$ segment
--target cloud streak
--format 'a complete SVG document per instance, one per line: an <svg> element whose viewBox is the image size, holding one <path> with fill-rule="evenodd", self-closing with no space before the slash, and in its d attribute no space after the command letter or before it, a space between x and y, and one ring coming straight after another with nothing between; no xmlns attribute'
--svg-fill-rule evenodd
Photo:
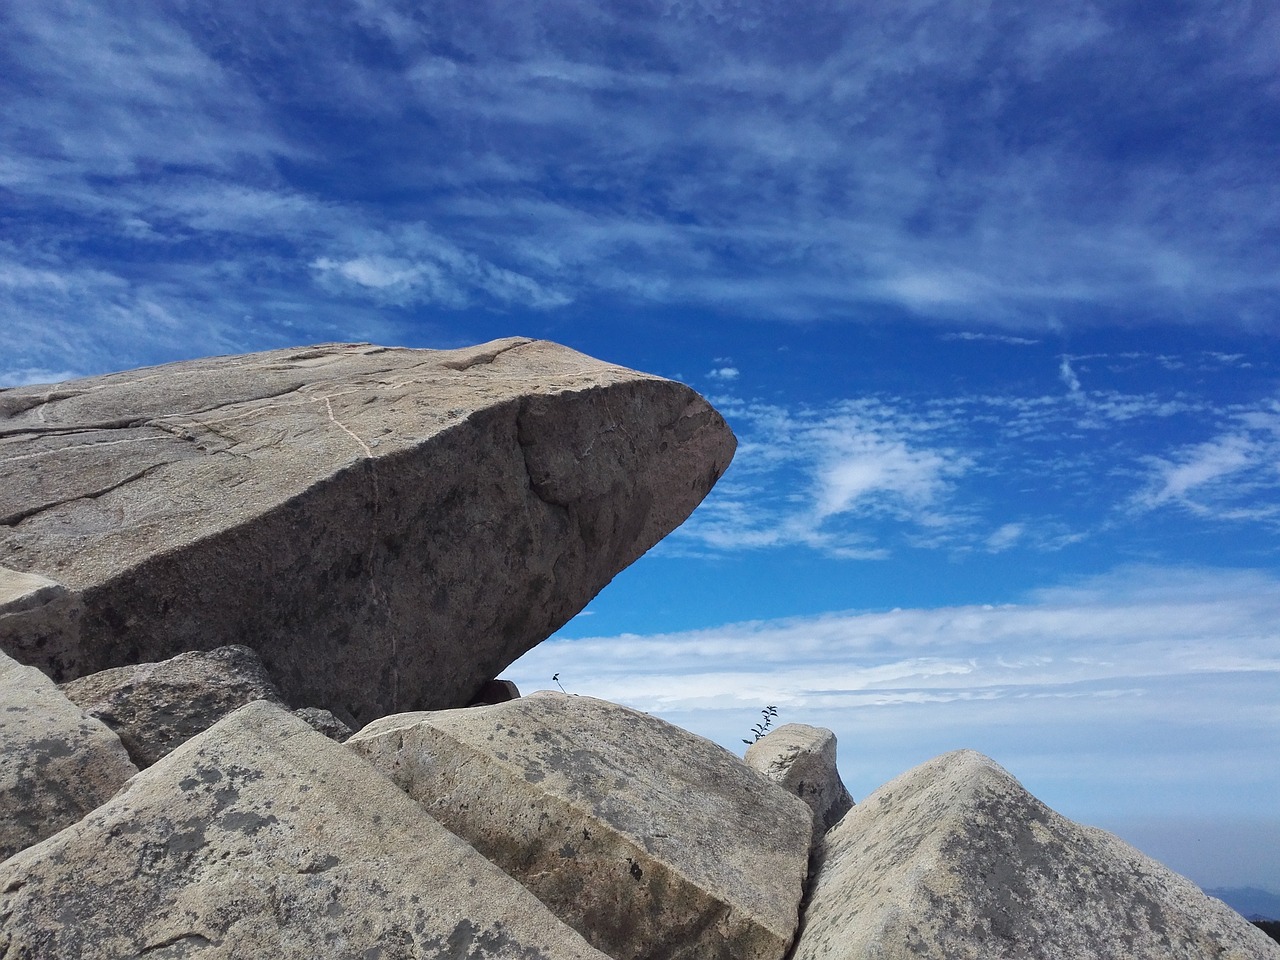
<svg viewBox="0 0 1280 960"><path fill-rule="evenodd" d="M820 405L790 407L722 394L713 397L741 440L731 470L665 550L681 544L719 552L804 546L834 558L882 559L914 548L997 554L1058 551L1098 537L1147 536L1177 510L1207 525L1274 524L1280 516L1280 409L1267 394L1247 403L1227 404L1187 389L1184 368L1221 376L1241 361L1199 357L1133 353L1056 358L1057 381L1067 389L1042 393L882 393ZM1116 389L1116 380L1129 375L1148 388L1140 393ZM1184 437L1198 435L1211 439L1188 445Z"/></svg>
<svg viewBox="0 0 1280 960"><path fill-rule="evenodd" d="M229 306L208 316L230 335L269 310L303 310L333 298L400 311L522 305L543 311L605 299L642 307L681 304L769 319L904 317L1025 340L1104 315L1259 328L1271 315L1280 292L1270 251L1280 197L1271 169L1280 117L1266 86L1280 64L1259 37L1275 34L1278 14L1247 3L1193 4L1137 21L1114 9L1066 12L998 2L979 11L958 0L861 11L809 0L783 18L765 3L589 7L564 0L537 14L492 5L364 0L346 13L285 5L264 11L108 3L90 8L17 0L5 9L0 117L7 128L0 177L22 214L7 225L20 266L67 275L94 268L140 288L161 265L225 264L197 295ZM69 308L42 300L39 323L71 325ZM48 345L24 360L55 368L67 359ZM220 198L200 215L191 206L201 183Z"/></svg>
<svg viewBox="0 0 1280 960"><path fill-rule="evenodd" d="M970 465L969 459L954 449L933 445L929 424L876 401L845 401L825 410L792 411L779 406L720 398L720 406L741 437L736 461L713 495L682 529L678 537L719 549L732 549L805 545L844 557L874 557L883 551L851 530L850 521L880 517L918 528L946 527L952 520L943 508L955 482Z"/></svg>

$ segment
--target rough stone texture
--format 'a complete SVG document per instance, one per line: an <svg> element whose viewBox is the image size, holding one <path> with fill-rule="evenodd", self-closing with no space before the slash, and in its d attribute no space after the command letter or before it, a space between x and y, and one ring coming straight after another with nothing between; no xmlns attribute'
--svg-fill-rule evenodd
<svg viewBox="0 0 1280 960"><path fill-rule="evenodd" d="M254 646L289 702L324 707L362 722L398 710L465 706L483 682L570 619L616 574L686 518L727 466L736 443L724 420L685 385L613 366L553 344L516 338L448 352L341 344L193 361L46 386L0 390L0 564L54 581L82 611L72 622L50 610L0 637L0 649L62 681L107 668L237 643Z"/></svg>
<svg viewBox="0 0 1280 960"><path fill-rule="evenodd" d="M240 709L133 779L125 790L79 823L0 864L0 956L12 960L200 957L204 960L279 958L496 958L500 960L606 960L525 890L444 828L366 762L279 708L260 701Z"/></svg>
<svg viewBox="0 0 1280 960"><path fill-rule="evenodd" d="M137 771L116 735L95 719L86 716L58 690L55 684L37 669L23 666L0 652L0 861L70 825L111 797Z"/></svg>
<svg viewBox="0 0 1280 960"><path fill-rule="evenodd" d="M0 565L0 652L16 653L19 660L26 660L21 651L53 649L66 643L66 638L79 636L83 606L78 596L60 584L38 574L22 572ZM5 438L0 435L0 460L4 457ZM0 561L9 560L5 550L0 546ZM3 403L4 391L0 390L0 411ZM4 415L0 412L0 425Z"/></svg>
<svg viewBox="0 0 1280 960"><path fill-rule="evenodd" d="M329 711L322 708L301 708L293 711L294 715L308 723L312 728L338 743L344 743L354 732L349 725Z"/></svg>
<svg viewBox="0 0 1280 960"><path fill-rule="evenodd" d="M240 644L203 652L189 652L165 661L112 668L61 685L63 693L88 714L102 721L118 735L137 767L145 768L242 705L264 699L283 706L279 693L255 652Z"/></svg>
<svg viewBox="0 0 1280 960"><path fill-rule="evenodd" d="M520 692L516 684L509 680L495 679L486 682L473 697L467 706L483 706L506 702L520 697Z"/></svg>
<svg viewBox="0 0 1280 960"><path fill-rule="evenodd" d="M793 960L1004 960L1261 960L1280 957L1280 948L1244 919L1182 878L1109 834L1071 822L1044 806L996 763L970 750L943 755L894 779L851 810L822 840L818 877L809 900Z"/></svg>
<svg viewBox="0 0 1280 960"><path fill-rule="evenodd" d="M642 713L599 700L543 691L496 706L386 717L369 725L346 744L366 755L436 817L530 889L557 914L605 953L628 960L682 958L705 960L779 960L793 939L808 861L811 818L807 807L715 744Z"/></svg>
<svg viewBox="0 0 1280 960"><path fill-rule="evenodd" d="M774 730L748 747L744 758L747 764L807 803L813 812L815 842L853 806L853 801L841 779L837 767L837 741L833 731L802 724L786 724Z"/></svg>

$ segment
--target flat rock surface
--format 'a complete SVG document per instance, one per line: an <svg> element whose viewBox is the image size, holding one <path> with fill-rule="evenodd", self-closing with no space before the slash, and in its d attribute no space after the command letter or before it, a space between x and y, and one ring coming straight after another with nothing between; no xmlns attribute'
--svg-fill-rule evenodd
<svg viewBox="0 0 1280 960"><path fill-rule="evenodd" d="M1244 919L1188 881L1109 834L1071 822L1043 805L992 760L971 751L959 751L931 760L886 784L849 812L823 839L817 876L793 960L1128 960L1257 960L1280 957L1280 947Z"/></svg>
<svg viewBox="0 0 1280 960"><path fill-rule="evenodd" d="M139 775L121 793L82 821L0 865L0 956L13 960L199 957L205 960L316 958L495 958L499 960L606 960L518 884L429 817L397 787L362 760L279 708L260 702L242 708Z"/></svg>
<svg viewBox="0 0 1280 960"><path fill-rule="evenodd" d="M811 821L810 809L717 745L638 711L595 699L543 691L495 706L386 717L369 725L347 743L387 773L432 814L533 891L556 913L605 953L628 960L671 958L711 960L780 960L793 938L808 861Z"/></svg>
<svg viewBox="0 0 1280 960"><path fill-rule="evenodd" d="M25 667L0 652L0 861L68 826L111 797L137 771L117 736L99 721L87 716L61 693L55 684L35 668Z"/></svg>
<svg viewBox="0 0 1280 960"><path fill-rule="evenodd" d="M279 693L253 650L240 644L209 651L189 652L165 661L113 668L62 684L62 692L88 714L102 721L116 733L139 769L149 766L187 740L205 730L234 710L256 700L267 700L283 706Z"/></svg>
<svg viewBox="0 0 1280 960"><path fill-rule="evenodd" d="M736 442L723 420L701 397L683 385L601 362L552 343L515 338L459 350L433 351L341 344L193 361L62 383L0 391L0 566L53 581L78 610L46 604L0 632L0 648L62 682L99 670L238 643L256 648L288 702L348 713L360 722L397 710L461 706L490 678L577 613L612 577L685 519L728 465Z"/></svg>

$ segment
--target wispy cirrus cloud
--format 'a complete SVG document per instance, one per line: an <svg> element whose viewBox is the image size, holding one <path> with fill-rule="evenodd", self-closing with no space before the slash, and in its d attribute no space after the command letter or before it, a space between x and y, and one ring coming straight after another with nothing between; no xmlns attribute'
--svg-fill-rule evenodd
<svg viewBox="0 0 1280 960"><path fill-rule="evenodd" d="M1133 503L1140 511L1175 507L1206 518L1231 521L1271 520L1280 517L1280 411L1273 406L1266 410L1255 410L1237 415L1224 432L1206 442L1182 447L1165 456L1148 458L1149 480L1147 487L1135 495Z"/></svg>
<svg viewBox="0 0 1280 960"><path fill-rule="evenodd" d="M834 558L875 559L918 547L961 553L1055 552L1099 537L1141 536L1171 508L1191 512L1207 526L1280 519L1280 414L1265 393L1250 403L1227 404L1186 388L1185 370L1201 378L1232 378L1248 361L1242 357L1176 356L1136 352L1123 355L1059 356L1051 361L1060 389L1042 393L878 394L821 405L788 407L724 394L714 398L741 439L731 470L666 549L752 550L804 546ZM1125 378L1145 385L1143 393L1117 388ZM1213 438L1190 446L1180 438L1197 435Z"/></svg>
<svg viewBox="0 0 1280 960"><path fill-rule="evenodd" d="M740 432L740 445L734 466L709 500L681 530L679 536L718 549L732 549L804 545L844 557L873 557L885 549L854 530L851 521L879 516L914 527L937 528L952 522L945 501L955 481L971 464L967 457L930 437L931 424L877 401L847 401L825 410L793 411L771 404L738 402L724 397L719 405Z"/></svg>
<svg viewBox="0 0 1280 960"><path fill-rule="evenodd" d="M1015 337L1137 315L1260 329L1280 292L1270 252L1280 194L1270 170L1278 123L1265 84L1280 63L1257 38L1274 34L1278 14L1253 4L1195 4L1135 21L1117 10L1063 10L945 2L858 12L811 0L784 17L764 3L590 7L558 0L546 11L373 0L330 10L286 4L271 8L12 2L3 11L0 179L24 213L6 225L25 267L53 255L69 273L92 267L140 287L166 266L194 278L194 264L218 260L217 281L195 292L212 305L207 318L244 342L281 303L297 316L338 296L409 319L416 308L526 307L548 311L598 298L638 306L691 305L758 318L805 319L889 315ZM377 242L414 230L437 237L437 251ZM74 328L71 311L47 301L39 322ZM192 208L203 179L210 197L202 214Z"/></svg>

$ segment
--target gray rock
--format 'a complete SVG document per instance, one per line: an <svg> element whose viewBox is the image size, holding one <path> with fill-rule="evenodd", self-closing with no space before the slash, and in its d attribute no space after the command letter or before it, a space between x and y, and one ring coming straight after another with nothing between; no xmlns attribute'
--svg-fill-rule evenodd
<svg viewBox="0 0 1280 960"><path fill-rule="evenodd" d="M722 418L689 387L591 359L555 344L516 338L460 350L428 351L341 344L193 361L64 383L0 391L0 557L12 569L51 580L79 615L68 620L64 603L27 611L22 628L0 633L0 649L64 682L103 669L238 643L256 648L287 701L351 714L359 723L397 710L463 706L479 686L575 615L611 578L686 518L724 470L736 444Z"/></svg>
<svg viewBox="0 0 1280 960"><path fill-rule="evenodd" d="M996 763L970 750L939 756L888 783L851 810L822 840L818 875L807 906L794 960L1139 960L1257 960L1280 957L1280 947L1223 904L1204 895L1196 886L1107 833L1071 822L1043 805Z"/></svg>
<svg viewBox="0 0 1280 960"><path fill-rule="evenodd" d="M0 565L0 652L7 652L23 663L40 662L50 674L61 674L67 665L62 659L66 651L66 637L79 635L83 607L79 597L60 584L34 573L25 573Z"/></svg>
<svg viewBox="0 0 1280 960"><path fill-rule="evenodd" d="M802 724L787 724L777 728L749 746L745 755L747 765L760 772L783 788L806 802L814 813L814 843L853 806L853 801L841 779L837 767L837 741L833 731Z"/></svg>
<svg viewBox="0 0 1280 960"><path fill-rule="evenodd" d="M794 936L808 861L811 821L809 809L719 746L648 715L599 700L543 691L496 706L394 716L375 721L348 741L445 824L521 882L596 947L619 959L780 960Z"/></svg>
<svg viewBox="0 0 1280 960"><path fill-rule="evenodd" d="M259 699L283 705L279 693L255 652L240 644L207 651L188 652L162 662L130 665L98 672L62 685L62 692L82 709L115 731L139 769L145 768L236 709Z"/></svg>
<svg viewBox="0 0 1280 960"><path fill-rule="evenodd" d="M0 956L14 960L201 957L216 960L275 958L498 958L502 960L606 960L516 883L424 813L423 809L361 759L276 706L261 702L240 709L134 778L126 789L78 823L0 865Z"/></svg>
<svg viewBox="0 0 1280 960"><path fill-rule="evenodd" d="M329 711L321 708L308 707L298 709L293 711L294 715L308 723L312 728L338 743L344 743L353 733L352 727Z"/></svg>
<svg viewBox="0 0 1280 960"><path fill-rule="evenodd" d="M480 706L497 704L519 698L521 694L516 684L511 680L493 679L485 682L469 701L468 706Z"/></svg>
<svg viewBox="0 0 1280 960"><path fill-rule="evenodd" d="M55 684L37 669L23 666L0 652L0 861L72 824L111 797L137 771L117 736L100 722L85 715L59 691Z"/></svg>

